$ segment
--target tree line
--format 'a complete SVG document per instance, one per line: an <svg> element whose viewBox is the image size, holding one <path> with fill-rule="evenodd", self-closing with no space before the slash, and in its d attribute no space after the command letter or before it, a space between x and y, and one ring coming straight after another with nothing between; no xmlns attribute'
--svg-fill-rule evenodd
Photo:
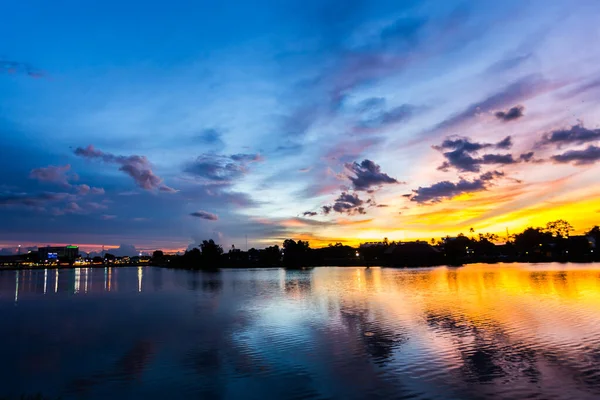
<svg viewBox="0 0 600 400"><path fill-rule="evenodd" d="M467 234L461 233L453 237L432 238L429 242L424 241L404 242L389 241L385 238L379 242L366 242L354 247L338 243L319 248L311 248L308 241L288 239L284 240L281 247L277 245L260 249L252 248L246 252L234 247L226 251L212 239L203 241L198 246L188 250L183 255L168 256L159 250L153 253L152 264L181 268L210 270L225 267L276 267L299 268L314 266L339 265L403 265L408 266L458 264L481 262L517 261L522 262L553 261L600 261L599 255L600 251L595 252L596 244L600 245L600 226L595 226L587 231L585 235L572 236L573 226L567 221L560 219L548 223L543 227L529 227L521 232L503 237L496 234L477 232L472 227Z"/></svg>

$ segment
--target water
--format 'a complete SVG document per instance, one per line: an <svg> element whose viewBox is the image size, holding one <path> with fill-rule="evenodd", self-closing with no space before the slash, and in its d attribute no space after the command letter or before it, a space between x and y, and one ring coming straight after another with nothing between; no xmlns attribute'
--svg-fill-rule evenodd
<svg viewBox="0 0 600 400"><path fill-rule="evenodd" d="M225 270L215 273L189 272L148 267L68 270L0 271L0 398L40 393L51 399L126 399L205 398L209 399L320 398L361 399L365 398L462 399L496 398L600 399L600 264L574 265L565 264L499 265L413 270L347 268L318 268L300 271L269 270Z"/></svg>

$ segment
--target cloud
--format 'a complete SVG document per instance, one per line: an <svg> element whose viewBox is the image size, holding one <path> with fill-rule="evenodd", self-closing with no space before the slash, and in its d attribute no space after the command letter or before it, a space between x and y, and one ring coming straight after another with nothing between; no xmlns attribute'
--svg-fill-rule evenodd
<svg viewBox="0 0 600 400"><path fill-rule="evenodd" d="M116 219L116 215L113 215L105 214L101 216L101 219L104 220L111 220Z"/></svg>
<svg viewBox="0 0 600 400"><path fill-rule="evenodd" d="M568 99L590 91L595 91L600 89L600 79L594 79L576 87L570 90L563 95L563 99Z"/></svg>
<svg viewBox="0 0 600 400"><path fill-rule="evenodd" d="M58 202L73 199L73 195L66 193L45 192L38 194L15 193L13 194L0 194L0 206L23 206L37 208L42 208L49 203Z"/></svg>
<svg viewBox="0 0 600 400"><path fill-rule="evenodd" d="M381 111L377 113L374 112L376 106L374 101L371 99L367 99L374 103L372 104L367 103L367 105L361 103L365 112L369 111L369 116L367 120L362 121L357 129L360 131L362 127L367 129L372 128L379 128L407 121L424 108L409 104L403 104L385 111ZM369 106L372 107L370 111L365 108Z"/></svg>
<svg viewBox="0 0 600 400"><path fill-rule="evenodd" d="M348 177L352 183L355 190L360 191L366 191L375 186L380 186L384 184L395 184L399 183L397 180L382 172L380 166L376 164L371 160L365 159L360 164L356 162L350 163L346 163L345 166L348 170L354 174L354 176L349 175Z"/></svg>
<svg viewBox="0 0 600 400"><path fill-rule="evenodd" d="M446 199L450 199L462 194L486 190L492 183L494 179L504 176L503 172L494 171L490 171L471 181L461 178L458 182L442 181L427 187L420 187L412 192L410 199L418 203L436 203Z"/></svg>
<svg viewBox="0 0 600 400"><path fill-rule="evenodd" d="M67 203L63 208L55 207L52 210L52 214L58 216L63 215L78 214L82 214L86 213L86 211L74 201Z"/></svg>
<svg viewBox="0 0 600 400"><path fill-rule="evenodd" d="M505 122L512 121L520 118L525 115L523 113L525 107L521 105L518 105L513 107L506 111L497 111L494 115L499 119Z"/></svg>
<svg viewBox="0 0 600 400"><path fill-rule="evenodd" d="M528 52L527 54L519 55L514 57L503 59L493 64L488 68L486 72L494 74L504 72L512 69L522 64L531 58L533 54Z"/></svg>
<svg viewBox="0 0 600 400"><path fill-rule="evenodd" d="M152 172L152 167L148 159L144 156L135 155L127 156L118 156L110 153L106 153L96 149L91 145L85 148L78 147L74 152L76 155L90 159L97 159L109 164L116 164L120 166L119 170L130 176L139 187L148 190L154 190L158 189L162 191L170 192L174 192L175 190L163 184L163 180Z"/></svg>
<svg viewBox="0 0 600 400"><path fill-rule="evenodd" d="M103 188L91 187L86 184L76 185L77 193L80 195L85 195L89 194L100 195L105 194L105 190Z"/></svg>
<svg viewBox="0 0 600 400"><path fill-rule="evenodd" d="M353 194L345 192L342 192L331 206L327 205L322 207L322 210L325 215L329 214L332 210L338 213L344 213L349 215L358 214L366 214L365 207L364 208L365 202L359 198L358 194Z"/></svg>
<svg viewBox="0 0 600 400"><path fill-rule="evenodd" d="M71 167L69 164L62 166L52 166L37 168L30 171L29 177L37 180L43 182L49 182L58 184L66 187L70 187L69 179L76 179L77 175L73 174L69 174Z"/></svg>
<svg viewBox="0 0 600 400"><path fill-rule="evenodd" d="M543 135L541 140L537 143L537 147L541 147L549 145L556 145L559 149L562 145L575 144L583 144L595 141L600 140L600 129L587 129L581 124L570 126L570 129L561 129L550 132Z"/></svg>
<svg viewBox="0 0 600 400"><path fill-rule="evenodd" d="M202 130L195 138L194 138L196 142L199 142L205 145L221 148L225 145L222 139L222 134L219 130L212 128Z"/></svg>
<svg viewBox="0 0 600 400"><path fill-rule="evenodd" d="M529 152L527 153L521 154L519 157L520 160L524 162L528 162L531 161L534 155L534 152Z"/></svg>
<svg viewBox="0 0 600 400"><path fill-rule="evenodd" d="M22 74L34 78L42 78L46 76L45 72L27 63L22 62L13 60L0 59L0 73L15 74Z"/></svg>
<svg viewBox="0 0 600 400"><path fill-rule="evenodd" d="M438 168L438 170L446 171L451 167L464 172L479 172L482 165L488 165L492 164L501 165L513 164L517 162L511 154L485 154L479 157L477 151L488 148L507 149L512 147L512 140L510 136L507 137L495 144L489 143L482 143L472 142L469 138L456 136L456 137L447 138L441 145L432 147L441 152L446 159ZM443 152L445 150L450 150L452 151Z"/></svg>
<svg viewBox="0 0 600 400"><path fill-rule="evenodd" d="M108 208L108 206L104 204L95 202L89 202L87 203L86 204L86 208L93 210L104 210Z"/></svg>
<svg viewBox="0 0 600 400"><path fill-rule="evenodd" d="M562 154L552 156L551 158L553 162L558 163L569 163L573 162L574 165L587 165L592 164L600 160L600 147L589 145L586 149L582 150L574 150L568 151Z"/></svg>
<svg viewBox="0 0 600 400"><path fill-rule="evenodd" d="M194 212L190 214L192 216L203 219L212 221L216 221L218 220L218 216L214 214L205 211L199 210L201 211Z"/></svg>
<svg viewBox="0 0 600 400"><path fill-rule="evenodd" d="M245 175L248 171L250 163L259 162L264 160L260 154L236 154L228 156L207 153L198 157L194 162L190 163L185 167L184 172L209 181L223 183L229 183Z"/></svg>
<svg viewBox="0 0 600 400"><path fill-rule="evenodd" d="M312 211L307 211L302 214L303 216L307 216L312 217L317 215L319 213Z"/></svg>
<svg viewBox="0 0 600 400"><path fill-rule="evenodd" d="M551 88L551 84L537 75L529 75L509 85L502 90L494 94L479 102L471 104L462 112L443 121L436 126L432 131L446 130L454 128L474 117L482 113L490 112L514 103L520 101L526 100L544 92Z"/></svg>

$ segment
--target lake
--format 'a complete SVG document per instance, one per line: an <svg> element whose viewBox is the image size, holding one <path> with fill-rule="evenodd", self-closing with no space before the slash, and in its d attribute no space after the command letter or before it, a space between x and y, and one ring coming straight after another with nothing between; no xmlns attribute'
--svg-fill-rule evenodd
<svg viewBox="0 0 600 400"><path fill-rule="evenodd" d="M146 399L189 398L224 399L309 398L478 399L483 398L600 399L600 264L495 264L456 268L398 269L345 267L298 270L268 269L197 272L149 267L0 271L0 399L41 393L47 399Z"/></svg>

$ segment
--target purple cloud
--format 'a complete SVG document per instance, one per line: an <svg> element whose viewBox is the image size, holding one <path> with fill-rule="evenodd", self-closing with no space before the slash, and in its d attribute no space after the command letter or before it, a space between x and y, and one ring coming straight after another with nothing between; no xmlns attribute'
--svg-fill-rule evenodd
<svg viewBox="0 0 600 400"><path fill-rule="evenodd" d="M497 111L494 115L499 119L505 122L507 122L515 120L520 118L524 116L523 110L524 112L525 107L521 105L518 105L513 107L506 111Z"/></svg>
<svg viewBox="0 0 600 400"><path fill-rule="evenodd" d="M69 164L62 166L52 166L37 168L30 171L29 177L37 180L43 182L49 182L59 184L66 187L70 186L69 179L77 179L77 174L69 174L71 167Z"/></svg>
<svg viewBox="0 0 600 400"><path fill-rule="evenodd" d="M454 128L467 121L479 114L493 111L514 103L532 98L548 90L553 87L549 82L543 79L538 75L529 75L509 85L502 90L494 94L479 102L471 104L464 111L445 120L438 124L432 131L446 130Z"/></svg>
<svg viewBox="0 0 600 400"><path fill-rule="evenodd" d="M381 167L372 161L365 158L360 164L356 162L350 163L346 163L345 166L348 170L354 174L354 176L349 175L348 177L352 183L355 190L360 191L367 191L376 186L380 186L384 184L395 184L399 183L397 180L382 172Z"/></svg>
<svg viewBox="0 0 600 400"><path fill-rule="evenodd" d="M138 186L146 190L157 190L168 192L175 192L175 190L163 184L163 180L152 172L152 167L148 159L144 156L133 155L129 156L118 156L110 153L106 153L96 149L91 145L85 148L78 147L74 153L79 156L90 159L97 159L109 164L116 164L120 166L119 170L124 172L132 178Z"/></svg>
<svg viewBox="0 0 600 400"><path fill-rule="evenodd" d="M209 181L221 183L229 183L245 175L248 171L250 163L259 162L264 160L260 154L236 154L228 156L212 154L203 154L197 158L194 162L190 163L185 167L184 172L189 174Z"/></svg>
<svg viewBox="0 0 600 400"><path fill-rule="evenodd" d="M506 149L512 147L512 138L509 136L499 142L494 144L490 143L483 143L471 142L470 138L462 137L455 137L446 139L441 145L432 147L441 152L446 159L437 170L447 171L451 167L464 172L479 172L482 165L491 165L489 164L502 165L513 164L517 162L511 154L485 154L479 158L477 151L488 148ZM444 150L452 150L444 152Z"/></svg>
<svg viewBox="0 0 600 400"><path fill-rule="evenodd" d="M570 126L570 129L561 129L550 132L543 135L542 139L538 142L537 147L541 147L549 145L555 145L559 148L564 145L573 144L583 144L600 140L600 129L587 129L581 124Z"/></svg>
<svg viewBox="0 0 600 400"><path fill-rule="evenodd" d="M582 165L586 165L593 164L600 160L600 147L589 145L586 149L580 150L574 150L568 151L562 154L552 156L551 158L553 162L558 163L569 163L573 162L573 164L578 166Z"/></svg>
<svg viewBox="0 0 600 400"><path fill-rule="evenodd" d="M446 199L450 199L462 194L476 192L486 190L492 184L493 180L504 175L502 172L494 171L480 175L480 177L471 181L461 178L458 182L442 181L427 187L420 187L413 191L413 195L410 196L411 201L419 203L436 203Z"/></svg>

